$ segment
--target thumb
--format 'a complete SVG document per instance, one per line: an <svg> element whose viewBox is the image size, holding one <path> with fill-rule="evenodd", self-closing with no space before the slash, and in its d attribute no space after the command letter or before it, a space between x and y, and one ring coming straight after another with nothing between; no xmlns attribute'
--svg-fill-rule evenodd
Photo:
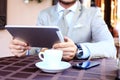
<svg viewBox="0 0 120 80"><path fill-rule="evenodd" d="M64 37L64 41L67 42L72 41L70 38L66 37Z"/></svg>

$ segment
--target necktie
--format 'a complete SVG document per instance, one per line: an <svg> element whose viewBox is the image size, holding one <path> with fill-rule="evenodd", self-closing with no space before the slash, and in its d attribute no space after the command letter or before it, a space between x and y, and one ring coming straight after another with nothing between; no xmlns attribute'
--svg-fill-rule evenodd
<svg viewBox="0 0 120 80"><path fill-rule="evenodd" d="M66 16L70 11L71 10L66 10L66 8L63 12L63 14L58 23L59 28L60 26L61 31L64 36L67 36L68 30L69 29L68 24L66 20Z"/></svg>

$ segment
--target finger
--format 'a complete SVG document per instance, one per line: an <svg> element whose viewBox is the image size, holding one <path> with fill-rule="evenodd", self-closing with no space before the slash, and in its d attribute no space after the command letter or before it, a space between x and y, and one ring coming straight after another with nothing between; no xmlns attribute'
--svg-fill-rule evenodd
<svg viewBox="0 0 120 80"><path fill-rule="evenodd" d="M15 50L11 50L11 51L15 56L20 57L26 55L26 50L18 50L20 51L16 50L18 51Z"/></svg>
<svg viewBox="0 0 120 80"><path fill-rule="evenodd" d="M73 57L66 55L67 56L63 56L63 60L68 61L72 60L73 58Z"/></svg>
<svg viewBox="0 0 120 80"><path fill-rule="evenodd" d="M27 46L27 43L24 42L20 40L16 39L15 39L11 41L12 44L17 45Z"/></svg>
<svg viewBox="0 0 120 80"><path fill-rule="evenodd" d="M58 48L64 48L72 46L74 46L70 43L62 42L64 43L57 43L53 45L53 48L57 49ZM69 45L68 46L68 44L69 44Z"/></svg>
<svg viewBox="0 0 120 80"><path fill-rule="evenodd" d="M72 40L70 38L66 37L64 37L64 41L67 42L72 42Z"/></svg>
<svg viewBox="0 0 120 80"><path fill-rule="evenodd" d="M48 50L48 48L41 48L40 52L45 52L43 51Z"/></svg>
<svg viewBox="0 0 120 80"><path fill-rule="evenodd" d="M65 52L75 52L75 49L72 47L68 47L64 48L61 48L59 49Z"/></svg>
<svg viewBox="0 0 120 80"><path fill-rule="evenodd" d="M74 57L76 55L72 52L64 52L63 55L64 56Z"/></svg>
<svg viewBox="0 0 120 80"><path fill-rule="evenodd" d="M21 46L19 45L14 45L12 44L8 46L10 47L8 48L13 49L20 50L21 48Z"/></svg>
<svg viewBox="0 0 120 80"><path fill-rule="evenodd" d="M64 52L69 52L76 53L76 48L70 47L66 47L64 48L56 48L57 50L62 50ZM54 48L54 49L55 49L55 48Z"/></svg>
<svg viewBox="0 0 120 80"><path fill-rule="evenodd" d="M9 45L10 50L11 49L22 50L30 49L31 47L30 46L26 46L16 45Z"/></svg>
<svg viewBox="0 0 120 80"><path fill-rule="evenodd" d="M26 55L26 51L17 55L18 57L25 56Z"/></svg>
<svg viewBox="0 0 120 80"><path fill-rule="evenodd" d="M67 42L57 43L53 45L53 48L57 48L62 47L60 48L69 47L75 47L75 46L74 42L69 39L67 39Z"/></svg>
<svg viewBox="0 0 120 80"><path fill-rule="evenodd" d="M11 52L14 53L22 53L26 51L27 50L21 49L22 50L11 49Z"/></svg>
<svg viewBox="0 0 120 80"><path fill-rule="evenodd" d="M14 53L15 56L20 57L21 57L26 55L25 51L24 53Z"/></svg>

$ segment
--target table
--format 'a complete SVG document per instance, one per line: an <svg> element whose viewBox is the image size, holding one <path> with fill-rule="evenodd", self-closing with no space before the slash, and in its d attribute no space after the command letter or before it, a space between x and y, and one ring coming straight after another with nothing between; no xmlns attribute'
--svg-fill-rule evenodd
<svg viewBox="0 0 120 80"><path fill-rule="evenodd" d="M116 60L104 58L102 59L95 59L91 61L94 61L95 60L100 62L101 64L99 66L86 70L78 70L74 69L71 67L68 69L63 71L63 72L51 74L52 73L47 73L43 72L35 66L35 63L40 61L41 60L37 57L39 56L29 56L25 57L19 57L21 58L15 57L10 57L0 58L0 80L115 80L115 79L117 75L117 69ZM74 60L69 62L72 64L75 64L76 62L80 62L84 60Z"/></svg>

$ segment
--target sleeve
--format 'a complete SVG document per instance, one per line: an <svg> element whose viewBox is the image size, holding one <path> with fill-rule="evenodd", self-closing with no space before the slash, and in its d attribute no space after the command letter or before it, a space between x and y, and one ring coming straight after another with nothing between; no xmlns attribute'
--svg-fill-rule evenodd
<svg viewBox="0 0 120 80"><path fill-rule="evenodd" d="M43 25L43 22L41 16L42 15L41 12L39 12L36 25L38 26Z"/></svg>
<svg viewBox="0 0 120 80"><path fill-rule="evenodd" d="M101 15L100 9L98 8L94 8L93 10L92 8L91 14L93 14L91 22L91 26L90 24L91 27L92 41L91 43L87 42L89 43L81 43L81 45L84 45L88 50L89 48L89 50L91 54L90 54L92 58L109 57L107 58L116 58L116 48L115 46L113 37L110 32L108 28Z"/></svg>

